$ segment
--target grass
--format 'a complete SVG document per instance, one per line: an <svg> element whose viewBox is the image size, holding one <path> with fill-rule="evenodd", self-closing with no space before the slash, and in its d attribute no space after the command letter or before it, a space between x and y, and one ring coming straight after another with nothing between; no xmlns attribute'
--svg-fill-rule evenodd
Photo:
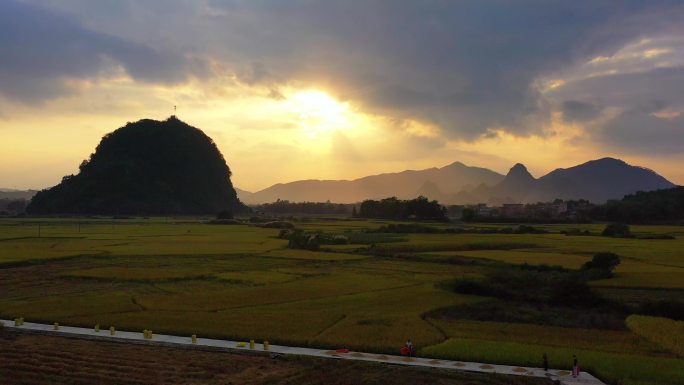
<svg viewBox="0 0 684 385"><path fill-rule="evenodd" d="M570 370L572 363L572 356L577 355L581 368L601 378L613 378L619 373L620 382L626 385L646 384L673 385L680 384L684 374L684 361L677 358L653 357L641 355L598 351L591 349L582 349L550 346L543 344L536 344L513 342L487 341L465 338L451 338L446 341L437 345L422 349L419 353L431 357L448 358L465 361L479 361L522 366L541 366L541 359L544 352L548 355L550 368Z"/></svg>
<svg viewBox="0 0 684 385"><path fill-rule="evenodd" d="M542 345L552 347L562 347L589 350L598 350L606 352L629 352L637 354L668 356L667 352L657 345L628 330L608 330L560 327L522 323L461 320L429 319L431 323L438 327L450 338L457 338L476 339L484 341L494 341L524 343Z"/></svg>
<svg viewBox="0 0 684 385"><path fill-rule="evenodd" d="M547 265L552 266L561 266L567 268L576 269L580 268L583 264L591 259L589 256L584 255L568 254L548 252L541 252L534 250L473 250L471 251L441 252L431 252L420 254L431 257L462 257L478 259L483 259L514 264Z"/></svg>
<svg viewBox="0 0 684 385"><path fill-rule="evenodd" d="M508 265L557 265L576 270L595 253L610 251L622 256L614 278L592 282L597 291L614 300L632 304L662 298L682 299L684 276L684 229L670 226L635 226L631 229L638 234L673 234L674 240L622 239L593 236L565 236L559 232L573 227L600 233L602 225L534 225L550 233L543 234L388 234L365 232L395 222L312 218L292 221L299 228L349 236L350 245L325 245L321 251L286 249L287 241L277 238L278 230L247 225L213 226L202 224L203 219L182 218L82 219L47 218L43 219L0 219L0 316L11 319L22 315L28 320L92 327L96 323L132 330L152 329L156 332L243 340L268 338L272 343L335 348L344 347L394 355L408 337L429 356L539 366L542 352L549 352L553 364L566 368L573 353L580 354L581 364L606 380L628 384L674 384L682 377L681 357L656 339L646 326L632 330L581 329L576 327L561 327L525 319L524 315L540 318L545 309L528 312L506 322L490 319L445 318L433 316L438 309L457 309L482 303L488 298L455 293L447 284L455 279L480 277ZM511 224L467 225L498 229ZM428 225L444 229L455 225L442 223Z"/></svg>
<svg viewBox="0 0 684 385"><path fill-rule="evenodd" d="M262 255L267 257L297 259L322 261L345 260L351 260L368 258L366 256L357 254L353 254L336 252L333 253L329 252L320 252L304 250L288 249L279 249L270 251Z"/></svg>
<svg viewBox="0 0 684 385"><path fill-rule="evenodd" d="M681 356L684 356L684 321L675 321L670 319L659 317L653 317L636 315L632 315L626 319L626 323L630 330L646 339L655 343Z"/></svg>
<svg viewBox="0 0 684 385"><path fill-rule="evenodd" d="M595 281L591 284L597 287L641 288L662 289L684 289L684 271L682 272L643 272L616 273L614 277L607 279Z"/></svg>

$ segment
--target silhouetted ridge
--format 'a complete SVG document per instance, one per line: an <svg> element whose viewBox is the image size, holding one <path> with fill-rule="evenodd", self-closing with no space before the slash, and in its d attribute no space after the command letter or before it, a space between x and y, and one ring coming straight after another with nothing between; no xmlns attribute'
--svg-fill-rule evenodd
<svg viewBox="0 0 684 385"><path fill-rule="evenodd" d="M165 121L145 119L122 127L104 136L89 160L83 162L77 175L65 176L60 184L36 194L27 209L31 213L40 214L71 213L145 215L176 214L213 214L226 209L235 211L243 208L230 181L231 172L215 143L202 131L172 117Z"/></svg>
<svg viewBox="0 0 684 385"><path fill-rule="evenodd" d="M534 181L535 179L529 172L525 166L520 163L518 163L512 167L502 182L503 183L528 183Z"/></svg>

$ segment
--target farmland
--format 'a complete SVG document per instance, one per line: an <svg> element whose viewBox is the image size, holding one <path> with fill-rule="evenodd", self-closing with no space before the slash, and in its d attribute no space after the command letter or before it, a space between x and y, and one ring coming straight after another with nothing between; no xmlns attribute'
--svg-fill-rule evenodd
<svg viewBox="0 0 684 385"><path fill-rule="evenodd" d="M563 230L580 229L600 234L601 225L535 225L546 232L533 234L444 232L455 224L429 224L441 232L396 234L367 232L388 224L382 221L308 218L293 221L296 228L347 236L349 244L323 245L316 251L287 248L288 241L279 237L280 229L248 225L210 225L193 218L111 219L104 218L0 219L0 316L4 318L23 317L28 320L90 327L97 324L131 330L151 329L161 333L244 340L255 339L300 346L339 347L393 354L410 337L421 355L507 364L540 366L542 353L548 353L552 367L567 368L575 353L584 367L607 381L621 381L626 384L680 384L684 376L681 350L664 347L648 328L636 333L623 322L637 307L660 299L684 299L684 227L634 226L635 239L564 235ZM594 291L616 302L612 326L602 326L602 318L569 322L573 317L557 316L566 323L530 319L528 308L515 320L477 318L479 306L501 306L490 297L452 290L453 280L478 280L495 272L519 270L523 265L575 271L601 251L617 253L621 260L612 277L588 281ZM480 225L481 229L498 229L509 225ZM555 309L561 315L585 310ZM667 235L675 239L650 239L654 236Z"/></svg>
<svg viewBox="0 0 684 385"><path fill-rule="evenodd" d="M34 385L40 383L75 385L97 384L101 385L206 384L282 385L309 384L343 385L357 383L382 385L388 383L406 385L421 383L444 385L466 384L472 385L547 385L551 382L545 379L452 371L419 369L357 362L297 357L281 357L275 360L263 355L233 354L222 352L183 349L155 346L144 346L109 342L81 340L59 337L16 334L0 331L0 381L5 385Z"/></svg>

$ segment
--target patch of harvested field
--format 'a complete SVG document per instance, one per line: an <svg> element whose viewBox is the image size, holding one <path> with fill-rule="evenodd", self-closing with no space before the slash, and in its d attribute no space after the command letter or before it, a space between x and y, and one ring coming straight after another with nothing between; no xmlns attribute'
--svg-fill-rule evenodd
<svg viewBox="0 0 684 385"><path fill-rule="evenodd" d="M249 385L272 384L324 384L328 385L365 384L456 384L482 385L489 384L538 385L549 384L548 380L540 379L391 366L361 362L284 356L273 360L265 355L248 355L211 351L97 341L17 333L0 330L0 382L4 385L65 385L98 384L102 385L204 384L239 384Z"/></svg>

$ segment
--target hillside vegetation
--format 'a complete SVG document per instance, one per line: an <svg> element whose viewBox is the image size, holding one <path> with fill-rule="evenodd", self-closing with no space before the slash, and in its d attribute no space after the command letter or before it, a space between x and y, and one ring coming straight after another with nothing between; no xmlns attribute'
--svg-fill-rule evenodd
<svg viewBox="0 0 684 385"><path fill-rule="evenodd" d="M172 117L165 121L143 120L129 124L104 136L94 153L80 165L78 174L65 176L60 184L37 193L26 210L32 214L76 214L146 215L191 214L214 214L222 210L240 211L242 207L230 180L231 172L222 155L212 140L200 130Z"/></svg>

